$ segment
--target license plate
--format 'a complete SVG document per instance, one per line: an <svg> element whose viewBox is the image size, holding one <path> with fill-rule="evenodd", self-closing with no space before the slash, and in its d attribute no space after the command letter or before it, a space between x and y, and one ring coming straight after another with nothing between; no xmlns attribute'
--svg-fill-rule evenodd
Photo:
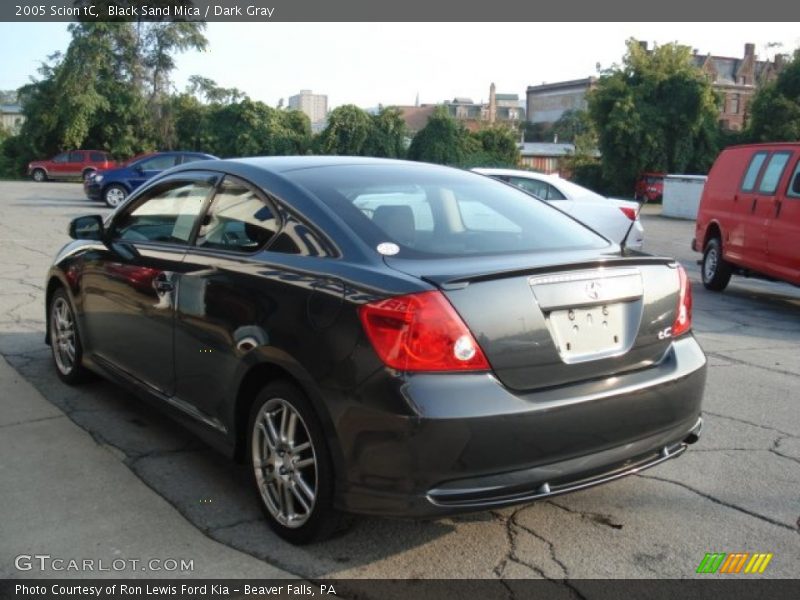
<svg viewBox="0 0 800 600"><path fill-rule="evenodd" d="M549 316L549 323L554 341L564 362L576 362L600 358L620 353L625 349L627 344L625 310L625 303L613 303L609 304L552 311Z"/></svg>

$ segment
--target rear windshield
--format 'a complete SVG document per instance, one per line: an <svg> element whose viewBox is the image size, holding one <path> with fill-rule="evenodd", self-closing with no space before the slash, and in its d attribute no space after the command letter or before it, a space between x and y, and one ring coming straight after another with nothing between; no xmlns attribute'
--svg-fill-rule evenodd
<svg viewBox="0 0 800 600"><path fill-rule="evenodd" d="M373 248L387 242L397 244L400 257L414 258L498 254L551 250L605 248L609 242L548 204L510 186L477 174L420 164L416 165L375 165L337 166L297 170L286 175L309 190L339 215L359 238Z"/></svg>

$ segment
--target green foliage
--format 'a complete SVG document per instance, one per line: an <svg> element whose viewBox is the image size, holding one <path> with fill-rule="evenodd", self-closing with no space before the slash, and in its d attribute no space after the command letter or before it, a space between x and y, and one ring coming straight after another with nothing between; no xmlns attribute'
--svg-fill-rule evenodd
<svg viewBox="0 0 800 600"><path fill-rule="evenodd" d="M556 136L559 143L574 143L577 136L587 134L592 131L592 124L588 112L584 110L578 110L572 109L564 112L560 118L554 123L550 132L550 139L547 141L552 141Z"/></svg>
<svg viewBox="0 0 800 600"><path fill-rule="evenodd" d="M469 132L462 124L451 117L443 107L436 109L426 125L414 138L408 151L409 159L467 168L478 166L516 166L519 160L516 131L501 126L497 126L481 130L474 134Z"/></svg>
<svg viewBox="0 0 800 600"><path fill-rule="evenodd" d="M707 171L718 152L718 98L710 83L692 63L690 49L675 43L657 47L651 52L644 50L633 40L629 40L627 53L622 66L611 69L600 77L597 88L588 93L589 114L597 132L604 178L616 193L630 193L638 173L645 171L662 171L682 173Z"/></svg>
<svg viewBox="0 0 800 600"><path fill-rule="evenodd" d="M373 124L370 116L367 112L352 104L338 106L329 114L327 126L320 134L317 141L317 149L320 154L327 154L357 156L366 155L367 143L371 133Z"/></svg>
<svg viewBox="0 0 800 600"><path fill-rule="evenodd" d="M405 156L405 141L407 133L405 123L398 108L381 108L378 114L371 117L372 123L371 130L364 147L364 153L370 156L392 158L401 158Z"/></svg>
<svg viewBox="0 0 800 600"><path fill-rule="evenodd" d="M770 142L775 141L800 141L800 48L795 52L793 60L788 63L780 73L776 80L765 85L757 92L750 105L751 118L748 129L748 137L754 141Z"/></svg>

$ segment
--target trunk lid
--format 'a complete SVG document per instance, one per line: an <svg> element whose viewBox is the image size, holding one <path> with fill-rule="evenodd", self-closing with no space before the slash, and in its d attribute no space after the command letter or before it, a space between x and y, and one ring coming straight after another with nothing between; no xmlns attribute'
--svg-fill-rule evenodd
<svg viewBox="0 0 800 600"><path fill-rule="evenodd" d="M674 259L645 256L621 257L617 254L598 257L597 252L576 251L535 255L427 260L411 260L386 257L386 263L391 267L426 280L440 288L466 323L483 350L495 374L504 385L515 390L531 390L605 377L649 366L662 359L670 344L669 330L675 318L678 300L679 280Z"/></svg>

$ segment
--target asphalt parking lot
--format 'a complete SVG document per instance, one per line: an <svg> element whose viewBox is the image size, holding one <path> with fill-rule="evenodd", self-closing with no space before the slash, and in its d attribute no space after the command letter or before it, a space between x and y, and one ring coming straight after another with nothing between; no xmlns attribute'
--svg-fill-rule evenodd
<svg viewBox="0 0 800 600"><path fill-rule="evenodd" d="M160 555L148 502L166 500L172 509L158 520L158 534L180 543L181 555L191 557L197 536L220 543L198 551L195 576L221 576L220 565L237 564L237 576L262 577L265 562L302 577L519 578L692 577L705 552L770 552L775 555L763 577L797 577L800 555L800 290L787 285L736 279L723 294L708 293L699 282L698 256L689 250L694 223L663 218L650 206L644 218L647 251L677 256L689 270L694 286L694 332L709 357L703 438L682 457L642 473L600 487L517 508L428 522L359 518L348 533L326 543L298 549L271 534L246 483L246 473L154 410L108 383L97 381L76 389L62 385L51 368L49 350L44 344L43 277L54 253L67 241L66 226L72 216L107 210L84 199L79 184L0 181L0 355L53 406L50 414L0 424L0 438L23 434L32 421L67 415L71 435L82 435L100 452L78 457L89 486L95 459L99 468L124 467L131 476L115 482L107 497L141 495L142 500L118 506L118 519L142 525L105 530L120 557L143 548ZM6 445L0 458L0 576L20 576L6 561L19 552L50 551L49 539L74 521L88 530L93 527L91 516L73 506L56 507L45 494L28 492L9 501L16 465ZM46 451L26 457L26 469L44 470L60 454L58 439L47 439ZM77 536L70 549L79 556L106 551L95 539ZM76 484L74 472L50 472L50 494ZM99 512L104 496L102 487L96 491ZM0 408L11 400L0 396Z"/></svg>

